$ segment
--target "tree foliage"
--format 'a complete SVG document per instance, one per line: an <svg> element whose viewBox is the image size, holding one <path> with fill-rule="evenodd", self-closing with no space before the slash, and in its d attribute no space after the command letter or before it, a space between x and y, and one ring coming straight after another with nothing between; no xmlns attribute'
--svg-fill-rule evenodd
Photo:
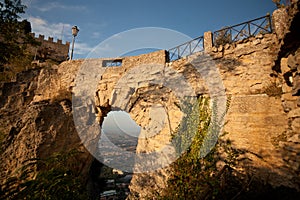
<svg viewBox="0 0 300 200"><path fill-rule="evenodd" d="M4 2L0 2L0 9L1 11L0 16L1 20L4 20L1 22L15 22L20 18L19 14L25 13L26 6L22 4L21 0L4 0Z"/></svg>
<svg viewBox="0 0 300 200"><path fill-rule="evenodd" d="M21 25L18 20L20 18L19 14L21 14L25 12L26 7L22 4L20 0L4 0L4 2L0 2L0 56L0 63L3 64L9 61L9 60L13 55L17 55L17 54L20 50L20 48L17 42L21 28Z"/></svg>
<svg viewBox="0 0 300 200"><path fill-rule="evenodd" d="M2 2L0 2L0 67L2 67L6 64L13 62L14 58L18 57L18 58L26 56L25 48L27 44L33 44L38 45L34 41L33 37L32 37L27 33L31 32L31 25L27 20L19 21L21 14L25 13L26 6L22 4L21 0L5 0Z"/></svg>
<svg viewBox="0 0 300 200"><path fill-rule="evenodd" d="M0 2L0 74L0 81L10 81L17 73L29 67L32 60L32 57L28 51L26 50L28 45L36 46L40 44L29 34L31 31L31 24L26 20L20 21L20 15L25 12L26 6L22 4L21 0L5 0Z"/></svg>

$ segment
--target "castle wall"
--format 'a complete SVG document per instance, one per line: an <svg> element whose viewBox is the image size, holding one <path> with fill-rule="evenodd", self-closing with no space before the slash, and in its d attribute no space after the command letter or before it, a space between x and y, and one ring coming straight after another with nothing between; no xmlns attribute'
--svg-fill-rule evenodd
<svg viewBox="0 0 300 200"><path fill-rule="evenodd" d="M59 39L55 42L52 37L48 37L48 39L44 39L44 35L40 35L36 38L34 33L31 33L31 36L34 37L37 42L40 42L41 45L35 47L31 46L28 48L32 55L34 55L36 59L41 60L51 59L60 62L65 61L68 59L68 55L70 46L70 42L66 42L64 45L62 42L63 41Z"/></svg>

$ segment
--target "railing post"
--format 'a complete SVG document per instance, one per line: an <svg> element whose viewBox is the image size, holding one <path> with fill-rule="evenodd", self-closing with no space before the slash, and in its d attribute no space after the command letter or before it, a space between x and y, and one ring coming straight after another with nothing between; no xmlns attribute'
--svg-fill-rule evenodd
<svg viewBox="0 0 300 200"><path fill-rule="evenodd" d="M270 32L273 33L273 29L272 20L270 13L268 13L266 17L268 18L269 25L270 29Z"/></svg>
<svg viewBox="0 0 300 200"><path fill-rule="evenodd" d="M213 45L212 32L210 31L207 32L206 33L205 31L203 40L204 50L208 52L212 50Z"/></svg>
<svg viewBox="0 0 300 200"><path fill-rule="evenodd" d="M248 37L252 36L251 31L251 27L250 22L246 23L248 24Z"/></svg>

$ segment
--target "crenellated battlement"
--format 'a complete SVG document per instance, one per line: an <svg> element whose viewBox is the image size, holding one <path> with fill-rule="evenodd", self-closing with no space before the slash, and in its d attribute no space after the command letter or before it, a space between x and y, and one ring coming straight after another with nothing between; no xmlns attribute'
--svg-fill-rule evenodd
<svg viewBox="0 0 300 200"><path fill-rule="evenodd" d="M53 37L50 37L49 35L48 39L45 39L45 36L41 34L40 33L37 37L35 34L36 33L29 33L31 36L41 42L50 42L55 44L64 45L70 45L70 42L68 41L67 40L65 44L63 44L61 39L57 39L57 41L55 42Z"/></svg>

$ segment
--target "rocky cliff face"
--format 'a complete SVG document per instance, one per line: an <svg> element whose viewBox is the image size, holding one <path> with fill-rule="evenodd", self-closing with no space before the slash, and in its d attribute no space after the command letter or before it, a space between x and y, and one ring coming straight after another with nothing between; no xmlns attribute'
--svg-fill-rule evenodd
<svg viewBox="0 0 300 200"><path fill-rule="evenodd" d="M284 166L286 170L293 173L289 177L299 190L300 184L299 176L300 168L299 163L300 159L299 155L300 149L300 64L300 30L295 28L295 27L300 25L300 2L297 1L288 9L287 14L288 15L285 19L286 28L283 32L284 37L279 38L280 48L275 64L273 68L276 72L278 82L280 82L282 87L281 104L285 113L287 114L287 118L288 124L280 136L276 138L276 144L281 150L281 154L285 164Z"/></svg>
<svg viewBox="0 0 300 200"><path fill-rule="evenodd" d="M18 171L24 164L26 160L37 158L45 159L54 153L76 149L85 153L78 155L78 164L75 169L87 174L89 166L85 165L86 161L91 162L92 158L86 151L81 143L74 125L72 111L71 93L69 89L71 85L72 78L67 76L75 76L74 71L70 72L70 70L76 70L76 62L74 62L71 69L66 63L59 66L50 66L40 69L33 69L19 74L14 82L1 84L1 134L3 138L1 148L1 181L2 183L10 177L16 175Z"/></svg>

